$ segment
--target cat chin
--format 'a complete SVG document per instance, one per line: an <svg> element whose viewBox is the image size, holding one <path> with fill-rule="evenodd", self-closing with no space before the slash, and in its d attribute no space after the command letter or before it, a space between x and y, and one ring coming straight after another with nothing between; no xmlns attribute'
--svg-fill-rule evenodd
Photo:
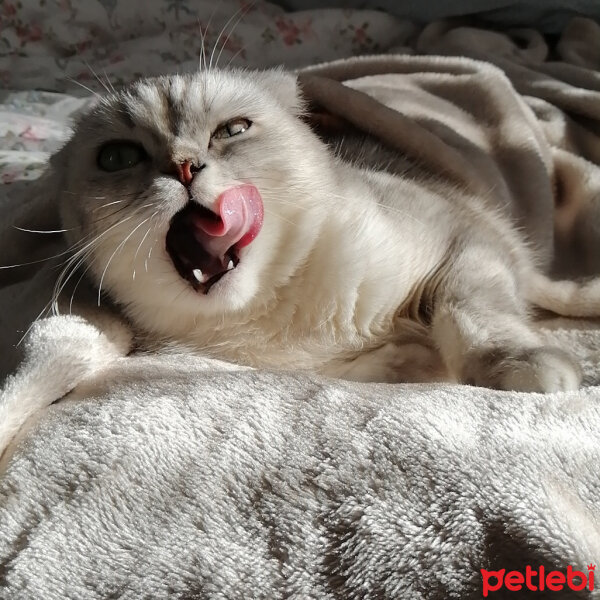
<svg viewBox="0 0 600 600"><path fill-rule="evenodd" d="M114 230L114 235L105 237L95 250L92 266L93 278L97 284L102 280L102 287L114 302L120 305L141 330L155 333L164 338L187 339L197 331L201 335L228 319L251 316L255 306L260 309L272 299L273 284L282 276L287 278L296 269L298 260L283 260L283 242L289 251L297 228L290 227L285 219L278 219L272 213L281 207L275 204L257 238L247 246L239 250L239 263L206 291L179 273L167 249L166 238L169 220L168 215L164 217L162 226L154 235L144 236L145 231L142 226L111 261L112 252L132 226L127 224ZM308 233L299 236L305 246ZM310 230L316 226L311 218Z"/></svg>
<svg viewBox="0 0 600 600"><path fill-rule="evenodd" d="M185 294L194 308L194 318L198 313L198 308L201 308L203 316L216 315L222 315L243 310L249 306L255 298L259 289L258 280L258 274L253 266L246 260L212 286L207 293L198 292L188 285L189 290L193 295Z"/></svg>
<svg viewBox="0 0 600 600"><path fill-rule="evenodd" d="M211 287L207 294L195 289L191 283L179 275L166 250L154 252L147 264L147 269L140 269L132 282L131 262L126 256L107 272L104 287L142 331L153 332L162 338L188 339L196 329L200 333L215 326L229 316L248 311L255 302L262 302L259 298L262 262L259 255L265 252L244 252L240 264Z"/></svg>

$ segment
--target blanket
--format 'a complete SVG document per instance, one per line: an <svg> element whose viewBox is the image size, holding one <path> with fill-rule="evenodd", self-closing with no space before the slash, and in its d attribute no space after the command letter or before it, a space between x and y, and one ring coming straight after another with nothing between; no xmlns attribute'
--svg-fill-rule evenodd
<svg viewBox="0 0 600 600"><path fill-rule="evenodd" d="M593 588L593 568L600 556L600 483L595 467L599 458L600 338L593 323L546 319L538 324L547 340L570 349L582 360L586 385L580 392L549 395L513 394L453 385L360 385L306 375L241 369L187 354L133 355L117 360L108 372L86 374L70 394L35 417L10 451L0 483L0 598L478 598L484 593L500 598L520 584L521 597L537 596L523 581L528 569L547 572L580 573L562 584L562 597L599 596ZM379 138L408 159L417 176L434 172L427 185L461 185L511 210L557 276L598 273L598 76L594 70L597 24L579 18L561 40L561 62L548 62L543 38L534 31L520 32L517 38L449 23L433 23L411 41L412 52L459 57L391 56L337 62L304 70L298 78L318 121L327 127L356 129ZM14 227L49 230L58 226L49 188L40 180L25 202L13 201L0 241L2 260L33 263L26 269L0 271L4 338L3 364L21 359L12 334L42 306L54 272L33 262L62 251L60 236L41 245ZM39 386L56 355L91 326L64 316L64 328L53 329L51 319L36 326L23 367L4 387L5 396L39 368ZM81 361L94 344L80 344Z"/></svg>
<svg viewBox="0 0 600 600"><path fill-rule="evenodd" d="M566 573L568 565L589 577L588 564L597 564L600 553L600 487L598 477L600 408L597 387L554 396L511 394L458 386L353 384L302 375L243 370L184 354L167 357L133 356L122 360L108 382L99 375L38 419L34 432L16 452L1 481L0 597L7 600L208 598L213 599L387 599L482 598L484 580L481 571L525 571L527 566ZM506 598L506 587L489 578L489 597ZM580 350L575 337L559 336L562 342ZM561 599L581 597L565 586ZM540 597L524 588L518 598ZM591 370L596 381L600 375L596 364Z"/></svg>

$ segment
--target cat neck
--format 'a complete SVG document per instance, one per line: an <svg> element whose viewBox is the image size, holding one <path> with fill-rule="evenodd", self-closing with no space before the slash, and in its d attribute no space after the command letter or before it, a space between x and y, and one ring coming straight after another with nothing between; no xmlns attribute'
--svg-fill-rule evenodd
<svg viewBox="0 0 600 600"><path fill-rule="evenodd" d="M286 240L286 263L269 269L271 292L250 308L220 319L197 320L195 328L187 328L182 341L217 357L255 366L317 369L332 357L359 351L369 345L379 343L389 335L392 321L398 309L407 299L417 280L425 275L426 261L411 260L412 254L420 251L416 231L411 240L410 231L402 232L398 227L398 220L391 218L380 208L373 182L363 173L341 167L327 192L321 188L321 205L327 209L311 215L310 235L299 226L291 229ZM399 239L404 241L401 253L398 248ZM401 259L406 263L402 269L397 268ZM418 272L411 265L420 265Z"/></svg>

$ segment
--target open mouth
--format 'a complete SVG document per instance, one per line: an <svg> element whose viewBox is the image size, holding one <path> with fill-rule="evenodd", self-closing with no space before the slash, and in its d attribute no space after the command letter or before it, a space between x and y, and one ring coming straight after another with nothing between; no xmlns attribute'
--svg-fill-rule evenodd
<svg viewBox="0 0 600 600"><path fill-rule="evenodd" d="M258 234L262 226L263 218L263 209L262 200L256 188L250 185L244 185L231 188L222 193L215 204L219 214L195 202L191 201L172 218L166 237L166 249L179 275L191 284L195 290L205 294L228 273L234 270L240 262L240 250L252 242Z"/></svg>
<svg viewBox="0 0 600 600"><path fill-rule="evenodd" d="M176 269L181 277L189 282L196 290L206 294L214 284L218 282L225 274L236 267L239 262L239 257L235 247L231 246L220 256L211 252L205 245L201 232L196 225L198 218L216 222L219 217L211 211L195 203L191 202L173 217L166 239L166 248Z"/></svg>

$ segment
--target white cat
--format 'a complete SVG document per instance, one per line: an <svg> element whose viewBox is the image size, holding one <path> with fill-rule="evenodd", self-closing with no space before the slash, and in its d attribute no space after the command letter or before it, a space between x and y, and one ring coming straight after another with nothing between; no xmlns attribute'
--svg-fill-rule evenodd
<svg viewBox="0 0 600 600"><path fill-rule="evenodd" d="M64 227L76 252L57 288L58 293L75 267L86 270L98 291L124 314L136 333L138 347L157 349L174 344L242 365L307 370L354 380L395 382L445 380L511 390L550 392L576 389L580 384L580 368L564 350L543 345L527 314L532 304L567 314L590 315L599 309L597 283L588 288L552 282L536 270L534 256L508 217L482 199L470 197L458 188L425 186L418 180L347 162L331 150L301 118L303 109L295 77L280 71L257 72L213 70L188 76L174 76L142 81L104 99L79 122L69 143L51 160Z"/></svg>
<svg viewBox="0 0 600 600"><path fill-rule="evenodd" d="M191 76L175 76L143 81L105 99L80 122L71 140L51 162L61 181L61 214L71 242L80 244L78 253L96 285L118 305L147 343L177 342L203 353L250 366L312 370L349 379L390 382L447 379L503 389L546 392L578 388L580 371L567 352L543 346L528 321L534 281L545 283L535 272L533 255L506 216L455 188L436 193L413 179L354 165L337 157L299 117L303 109L295 78L280 71L254 72L215 70Z"/></svg>

